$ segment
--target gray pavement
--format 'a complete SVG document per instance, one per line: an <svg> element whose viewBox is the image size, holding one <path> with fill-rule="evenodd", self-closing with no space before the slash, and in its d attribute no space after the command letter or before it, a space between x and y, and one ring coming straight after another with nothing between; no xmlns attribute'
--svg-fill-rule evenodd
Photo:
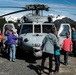
<svg viewBox="0 0 76 75"><path fill-rule="evenodd" d="M39 73L41 61L41 59L34 58L31 53L19 52L18 54L17 52L17 57L16 62L10 62L8 58L9 58L8 54L4 54L4 56L0 57L0 75L41 75ZM67 65L65 65L61 63L60 66L60 72L57 74L54 75L76 75L76 57L73 57L69 56L69 64ZM45 67L43 75L47 75L48 73L48 68L49 70L48 65L49 62L47 57L45 64ZM61 55L61 60L63 63L63 55ZM54 71L54 66L55 62L53 60L53 69Z"/></svg>

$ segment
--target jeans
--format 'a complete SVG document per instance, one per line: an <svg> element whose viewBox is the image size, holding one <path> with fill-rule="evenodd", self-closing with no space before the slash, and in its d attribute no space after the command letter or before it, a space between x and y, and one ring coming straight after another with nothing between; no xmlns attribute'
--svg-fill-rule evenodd
<svg viewBox="0 0 76 75"><path fill-rule="evenodd" d="M68 58L69 52L68 51L64 51L64 64L68 64Z"/></svg>
<svg viewBox="0 0 76 75"><path fill-rule="evenodd" d="M41 69L43 72L45 60L48 56L49 58L49 72L52 72L52 62L53 54L45 53L43 51L43 54L41 66Z"/></svg>
<svg viewBox="0 0 76 75"><path fill-rule="evenodd" d="M17 45L13 44L11 45L10 46L10 60L15 60L16 58L16 46Z"/></svg>
<svg viewBox="0 0 76 75"><path fill-rule="evenodd" d="M60 61L60 55L55 55L55 71L59 71Z"/></svg>
<svg viewBox="0 0 76 75"><path fill-rule="evenodd" d="M76 55L76 41L72 41L73 43L73 52L72 50L73 53L75 57Z"/></svg>

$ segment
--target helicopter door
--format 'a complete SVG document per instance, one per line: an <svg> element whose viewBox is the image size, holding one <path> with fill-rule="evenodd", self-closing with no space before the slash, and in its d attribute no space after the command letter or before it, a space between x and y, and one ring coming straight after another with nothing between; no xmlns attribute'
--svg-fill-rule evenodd
<svg viewBox="0 0 76 75"><path fill-rule="evenodd" d="M9 23L5 23L7 24L4 24L2 33L3 35L3 39L2 43L5 44L7 44L8 43L7 38L6 32L7 30L11 30L13 27L14 31L15 29L16 31L17 33L17 29L16 30L14 25L15 24ZM17 37L19 35L16 33Z"/></svg>
<svg viewBox="0 0 76 75"><path fill-rule="evenodd" d="M10 28L14 28L13 25L9 24L11 25L7 24L4 24L2 33L3 35L3 43L7 43L7 37L5 33L6 31L12 29Z"/></svg>
<svg viewBox="0 0 76 75"><path fill-rule="evenodd" d="M59 29L58 34L60 45L62 42L66 37L66 33L69 32L70 34L70 40L71 38L71 28L69 24L61 24Z"/></svg>

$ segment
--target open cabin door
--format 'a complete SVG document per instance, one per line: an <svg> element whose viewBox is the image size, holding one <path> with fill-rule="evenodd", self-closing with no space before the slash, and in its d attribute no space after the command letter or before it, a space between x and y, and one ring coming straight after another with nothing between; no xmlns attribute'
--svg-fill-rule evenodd
<svg viewBox="0 0 76 75"><path fill-rule="evenodd" d="M62 42L66 37L66 33L69 32L70 32L70 40L71 38L71 28L70 24L66 23L62 23L60 26L58 33L59 41L60 44L62 44Z"/></svg>

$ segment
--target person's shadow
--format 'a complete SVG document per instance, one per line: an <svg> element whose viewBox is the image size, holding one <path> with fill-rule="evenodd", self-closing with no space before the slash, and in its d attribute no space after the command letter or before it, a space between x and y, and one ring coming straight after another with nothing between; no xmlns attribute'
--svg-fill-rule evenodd
<svg viewBox="0 0 76 75"><path fill-rule="evenodd" d="M30 64L26 67L28 67L33 70L35 70L35 72L39 75L41 75L40 72L41 69L39 65L34 65Z"/></svg>
<svg viewBox="0 0 76 75"><path fill-rule="evenodd" d="M41 75L40 70L41 72L41 66L39 65L34 65L30 64L26 67L28 67L33 70L39 75ZM43 71L43 73L48 74L47 72ZM45 66L44 68L48 70L47 66L46 68Z"/></svg>

